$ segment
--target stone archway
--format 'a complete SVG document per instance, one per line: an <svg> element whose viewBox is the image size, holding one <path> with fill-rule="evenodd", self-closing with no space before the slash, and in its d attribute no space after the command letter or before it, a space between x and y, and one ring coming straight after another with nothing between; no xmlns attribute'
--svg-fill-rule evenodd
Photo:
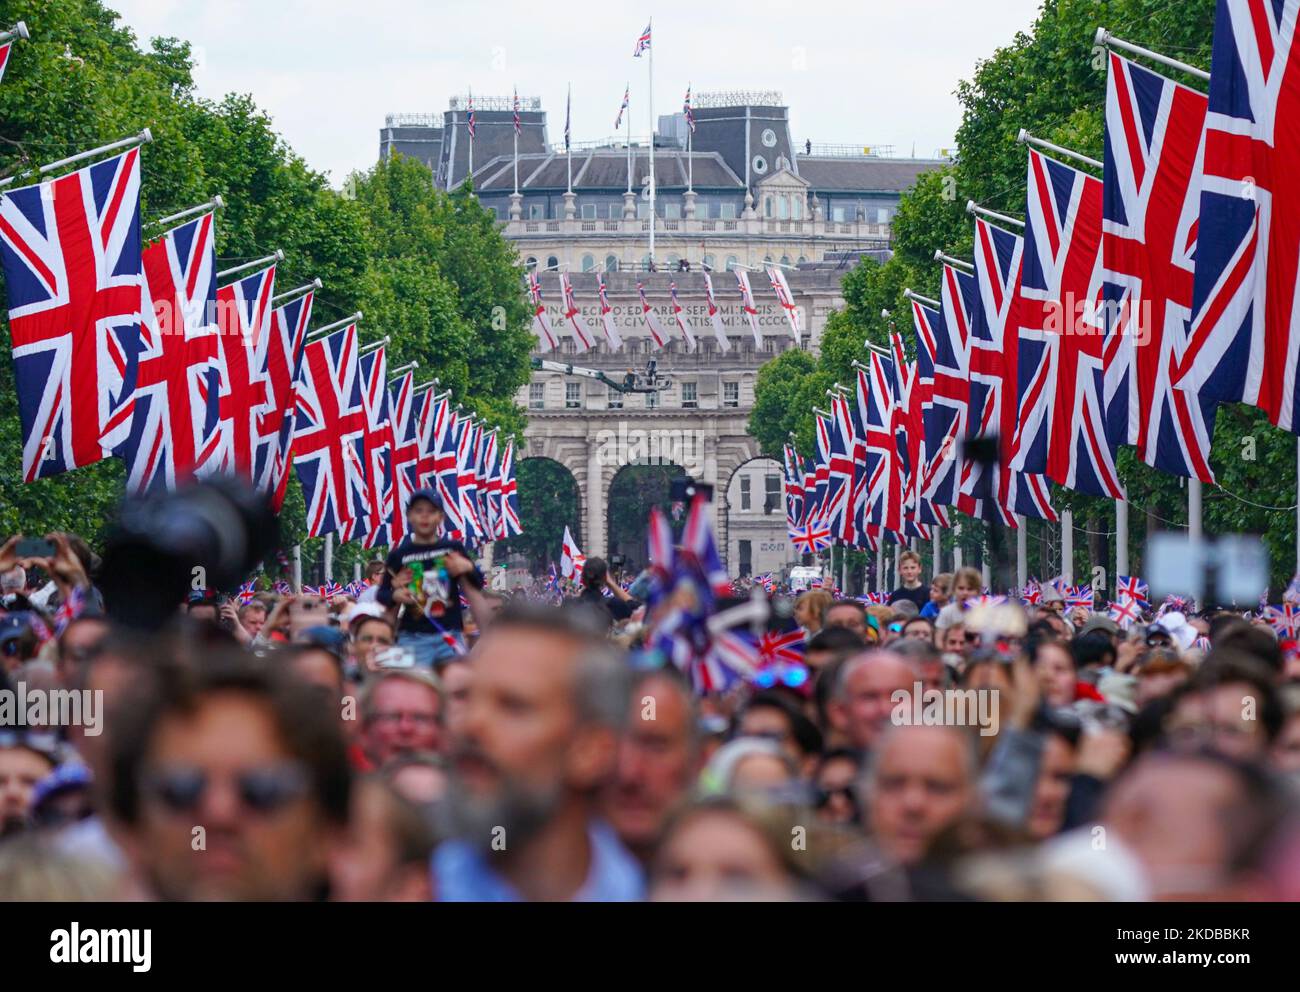
<svg viewBox="0 0 1300 992"><path fill-rule="evenodd" d="M611 560L617 553L625 557L628 574L634 574L646 565L648 519L651 508L656 505L666 512L671 512L671 481L686 474L681 466L667 462L642 464L634 463L622 466L614 474L608 486L607 553Z"/></svg>
<svg viewBox="0 0 1300 992"><path fill-rule="evenodd" d="M522 555L529 570L533 575L543 575L549 562L558 564L564 529L568 525L582 547L582 494L578 479L568 467L556 459L542 456L528 456L517 462L522 534L494 544L494 562L504 562L511 555Z"/></svg>

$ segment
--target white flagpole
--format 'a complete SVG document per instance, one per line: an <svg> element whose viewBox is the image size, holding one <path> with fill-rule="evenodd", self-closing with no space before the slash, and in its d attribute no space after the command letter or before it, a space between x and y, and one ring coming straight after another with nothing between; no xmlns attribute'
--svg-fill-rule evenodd
<svg viewBox="0 0 1300 992"><path fill-rule="evenodd" d="M627 189L629 193L633 192L633 158L631 140L631 125L630 98L630 81L625 88L625 92L628 96L628 106L625 111L627 119L626 123L627 133L627 173L628 185Z"/></svg>
<svg viewBox="0 0 1300 992"><path fill-rule="evenodd" d="M649 149L649 198L650 202L649 251L651 266L655 261L655 232L656 222L655 201L656 195L655 172L655 124L653 108L653 56L655 45L653 38L653 21L651 17L649 28L652 42L649 47L648 70L649 89L648 102L650 130Z"/></svg>
<svg viewBox="0 0 1300 992"><path fill-rule="evenodd" d="M1202 482L1196 478L1188 478L1188 532L1189 540L1194 544L1199 543L1203 537L1202 514Z"/></svg>
<svg viewBox="0 0 1300 992"><path fill-rule="evenodd" d="M932 563L932 576L937 575L942 571L941 564L941 533L940 528L936 526L934 529L933 540Z"/></svg>
<svg viewBox="0 0 1300 992"><path fill-rule="evenodd" d="M515 126L513 137L513 148L514 160L513 164L514 178L514 194L519 194L519 184L518 180L519 174L518 144L519 128ZM517 105L517 93L515 99Z"/></svg>
<svg viewBox="0 0 1300 992"><path fill-rule="evenodd" d="M1115 499L1116 519L1116 575L1129 575L1129 525L1128 504L1126 500Z"/></svg>
<svg viewBox="0 0 1300 992"><path fill-rule="evenodd" d="M295 593L300 593L302 584L302 551L301 544L296 544L293 549L292 566L292 577L293 589Z"/></svg>
<svg viewBox="0 0 1300 992"><path fill-rule="evenodd" d="M323 559L324 573L323 578L324 582L332 581L333 566L334 534L331 532L326 535L323 553Z"/></svg>
<svg viewBox="0 0 1300 992"><path fill-rule="evenodd" d="M1027 521L1023 515L1017 515L1017 543L1016 552L1017 590L1023 590L1027 583Z"/></svg>
<svg viewBox="0 0 1300 992"><path fill-rule="evenodd" d="M571 84L569 84L568 92L566 98L566 117L565 150L567 173L567 192L572 193L572 167L571 144Z"/></svg>
<svg viewBox="0 0 1300 992"><path fill-rule="evenodd" d="M688 180L688 191L693 192L693 160L691 155L693 142L693 106L691 109L691 118L688 122L687 139ZM688 85L688 92L691 88L690 83Z"/></svg>
<svg viewBox="0 0 1300 992"><path fill-rule="evenodd" d="M1063 581L1067 584L1073 584L1073 534L1072 511L1064 508L1060 515L1061 537L1062 575Z"/></svg>

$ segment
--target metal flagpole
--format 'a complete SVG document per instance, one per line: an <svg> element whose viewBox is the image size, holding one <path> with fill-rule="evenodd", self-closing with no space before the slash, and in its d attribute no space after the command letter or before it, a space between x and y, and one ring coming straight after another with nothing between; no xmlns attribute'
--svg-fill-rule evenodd
<svg viewBox="0 0 1300 992"><path fill-rule="evenodd" d="M359 559L354 562L354 581L360 581L362 576L362 567Z"/></svg>
<svg viewBox="0 0 1300 992"><path fill-rule="evenodd" d="M323 583L332 580L333 568L334 534L330 533L326 535L323 554L323 569L324 567Z"/></svg>
<svg viewBox="0 0 1300 992"><path fill-rule="evenodd" d="M935 525L933 539L932 564L932 576L937 575L942 571L941 564L941 529Z"/></svg>
<svg viewBox="0 0 1300 992"><path fill-rule="evenodd" d="M1116 547L1115 566L1117 575L1129 575L1129 525L1128 504L1126 500L1116 499L1115 503L1116 515Z"/></svg>
<svg viewBox="0 0 1300 992"><path fill-rule="evenodd" d="M1060 514L1061 532L1062 579L1067 584L1073 584L1073 534L1072 511L1065 508Z"/></svg>
<svg viewBox="0 0 1300 992"><path fill-rule="evenodd" d="M876 562L875 591L878 593L883 592L883 569L884 565L883 542L883 535L881 535L881 548L875 552Z"/></svg>
<svg viewBox="0 0 1300 992"><path fill-rule="evenodd" d="M625 93L628 98L628 106L626 109L627 123L626 121L627 135L627 177L628 183L627 190L629 193L633 192L633 157L631 139L631 122L632 116L630 110L630 82L628 82L625 88Z"/></svg>
<svg viewBox="0 0 1300 992"><path fill-rule="evenodd" d="M514 188L513 192L517 195L519 191L519 184L518 180L519 174L518 145L518 140L519 132L516 126L513 136L513 148L514 160L513 164L514 178Z"/></svg>
<svg viewBox="0 0 1300 992"><path fill-rule="evenodd" d="M656 195L655 172L655 124L653 108L653 59L655 46L653 39L653 21L651 17L649 28L651 39L648 61L648 78L649 84L648 103L650 128L649 149L649 198L650 202L649 251L651 265L655 264L655 232L656 222L655 201Z"/></svg>
<svg viewBox="0 0 1300 992"><path fill-rule="evenodd" d="M688 173L688 191L693 191L693 161L692 157L693 135L693 108L690 109L691 119L687 119L687 151ZM691 86L688 82L688 95L691 90Z"/></svg>
<svg viewBox="0 0 1300 992"><path fill-rule="evenodd" d="M570 133L571 121L571 83L566 96L565 152L567 172L567 192L572 193L572 163Z"/></svg>
<svg viewBox="0 0 1300 992"><path fill-rule="evenodd" d="M293 589L295 593L301 593L302 577L302 549L301 544L296 544L293 549L292 568L292 579Z"/></svg>
<svg viewBox="0 0 1300 992"><path fill-rule="evenodd" d="M1189 540L1193 543L1199 543L1203 537L1202 514L1202 482L1196 478L1188 478L1188 532Z"/></svg>
<svg viewBox="0 0 1300 992"><path fill-rule="evenodd" d="M1027 521L1023 515L1017 515L1017 537L1016 560L1017 590L1023 590L1027 583Z"/></svg>
<svg viewBox="0 0 1300 992"><path fill-rule="evenodd" d="M954 538L953 549L953 570L954 574L963 567L963 555L960 541L962 529L962 525L958 522L953 529Z"/></svg>

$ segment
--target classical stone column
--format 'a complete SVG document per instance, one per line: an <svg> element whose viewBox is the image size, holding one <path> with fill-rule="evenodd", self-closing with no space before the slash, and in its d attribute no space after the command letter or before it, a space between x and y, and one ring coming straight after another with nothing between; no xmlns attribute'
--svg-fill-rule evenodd
<svg viewBox="0 0 1300 992"><path fill-rule="evenodd" d="M585 497L587 515L583 551L589 557L606 557L606 535L607 531L605 497L603 481L603 467L601 463L600 446L589 438L588 462Z"/></svg>

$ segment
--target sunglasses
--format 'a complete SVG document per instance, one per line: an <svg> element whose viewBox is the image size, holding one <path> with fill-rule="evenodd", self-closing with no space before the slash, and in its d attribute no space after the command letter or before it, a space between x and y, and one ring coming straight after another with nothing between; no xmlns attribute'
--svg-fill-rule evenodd
<svg viewBox="0 0 1300 992"><path fill-rule="evenodd" d="M309 779L306 769L300 764L290 762L258 768L248 769L235 776L236 791L242 804L247 811L257 814L271 814L304 796L308 791ZM188 813L198 808L211 783L210 774L200 767L175 766L154 770L144 779L144 790L173 813Z"/></svg>
<svg viewBox="0 0 1300 992"><path fill-rule="evenodd" d="M790 688L798 688L807 682L809 675L808 670L804 667L796 665L784 665L778 670L773 667L766 668L755 673L751 680L752 684L759 688L772 688L779 683Z"/></svg>
<svg viewBox="0 0 1300 992"><path fill-rule="evenodd" d="M846 785L834 789L816 788L815 803L818 808L825 807L835 795L841 795L852 804L856 804L856 793L853 785Z"/></svg>

